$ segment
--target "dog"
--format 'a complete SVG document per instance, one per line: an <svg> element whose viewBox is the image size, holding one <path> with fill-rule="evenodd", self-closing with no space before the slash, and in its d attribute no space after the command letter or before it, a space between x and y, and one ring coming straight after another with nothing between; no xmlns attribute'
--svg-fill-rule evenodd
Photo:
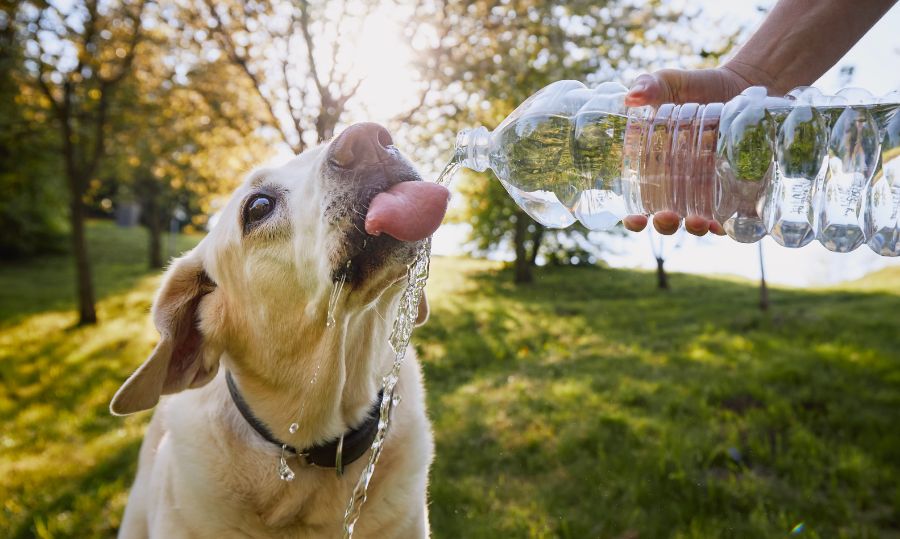
<svg viewBox="0 0 900 539"><path fill-rule="evenodd" d="M422 241L400 241L387 234L368 234L365 229L372 199L403 184L421 181L413 166L395 149L389 133L377 124L354 124L329 143L300 154L281 167L256 170L235 191L209 234L192 250L175 260L166 272L151 311L161 339L147 360L126 380L111 402L111 412L121 416L156 407L141 447L137 471L118 536L123 538L340 537L345 509L370 454L383 378L390 370L394 356L388 341L407 269ZM417 538L429 536L426 492L433 447L420 368L410 348L400 371L396 392L400 394L354 537ZM420 325L427 317L427 303L422 297L417 319ZM333 322L329 323L329 301L337 285ZM290 481L279 479L279 470L295 477ZM289 471L278 465L283 454Z"/></svg>

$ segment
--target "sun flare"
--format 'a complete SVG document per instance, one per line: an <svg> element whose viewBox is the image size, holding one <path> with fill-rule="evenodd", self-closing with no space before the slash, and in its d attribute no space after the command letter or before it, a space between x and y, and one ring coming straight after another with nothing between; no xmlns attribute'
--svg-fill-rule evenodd
<svg viewBox="0 0 900 539"><path fill-rule="evenodd" d="M362 81L357 93L356 103L361 118L372 121L384 122L413 107L418 99L420 90L415 72L412 67L412 51L410 45L404 41L403 30L396 17L392 16L390 6L380 7L365 19L358 35L347 49L351 77Z"/></svg>

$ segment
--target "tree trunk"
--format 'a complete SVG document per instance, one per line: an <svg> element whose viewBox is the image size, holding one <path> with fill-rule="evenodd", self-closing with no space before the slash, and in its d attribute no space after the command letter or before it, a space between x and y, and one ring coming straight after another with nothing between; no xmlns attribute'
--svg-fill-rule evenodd
<svg viewBox="0 0 900 539"><path fill-rule="evenodd" d="M529 258L529 262L531 267L536 267L536 261L542 241L543 236L545 230L543 226L537 226L535 231L532 236L532 245L530 254Z"/></svg>
<svg viewBox="0 0 900 539"><path fill-rule="evenodd" d="M72 248L76 264L76 281L79 309L79 320L78 325L86 325L95 324L97 320L90 262L87 247L85 233L85 210L80 189L77 189L78 182L70 178L71 195L70 214Z"/></svg>
<svg viewBox="0 0 900 539"><path fill-rule="evenodd" d="M662 290L668 290L669 286L667 274L664 268L664 258L660 257L656 257L657 264L657 268L658 288Z"/></svg>
<svg viewBox="0 0 900 539"><path fill-rule="evenodd" d="M149 265L150 269L158 269L162 268L164 264L162 250L162 221L159 210L155 202L150 204L148 218L149 242Z"/></svg>
<svg viewBox="0 0 900 539"><path fill-rule="evenodd" d="M140 177L136 183L137 191L141 200L141 208L149 234L148 257L149 269L159 269L163 267L164 262L163 258L162 239L164 225L160 209L160 189L159 181L151 176Z"/></svg>
<svg viewBox="0 0 900 539"><path fill-rule="evenodd" d="M523 214L519 214L516 221L514 233L515 261L514 263L515 273L514 283L521 284L533 282L532 266L530 258L528 255L526 241L528 234L527 230L528 222Z"/></svg>
<svg viewBox="0 0 900 539"><path fill-rule="evenodd" d="M763 311L767 311L770 304L765 272L762 245L761 241L758 245L759 260L760 266L760 285L759 308Z"/></svg>

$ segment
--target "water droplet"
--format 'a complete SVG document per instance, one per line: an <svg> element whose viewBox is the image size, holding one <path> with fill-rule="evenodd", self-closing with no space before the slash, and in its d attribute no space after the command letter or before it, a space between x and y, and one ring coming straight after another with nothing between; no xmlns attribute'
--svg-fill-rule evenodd
<svg viewBox="0 0 900 539"><path fill-rule="evenodd" d="M299 427L298 423L292 423L289 427L289 432L292 434L296 433Z"/></svg>
<svg viewBox="0 0 900 539"><path fill-rule="evenodd" d="M293 471L287 464L285 457L286 445L282 445L281 455L279 461L278 471L279 477L282 481L289 482L294 480L295 476Z"/></svg>
<svg viewBox="0 0 900 539"><path fill-rule="evenodd" d="M288 467L286 463L282 462L279 466L279 476L282 481L288 482L293 481L295 475L293 471Z"/></svg>

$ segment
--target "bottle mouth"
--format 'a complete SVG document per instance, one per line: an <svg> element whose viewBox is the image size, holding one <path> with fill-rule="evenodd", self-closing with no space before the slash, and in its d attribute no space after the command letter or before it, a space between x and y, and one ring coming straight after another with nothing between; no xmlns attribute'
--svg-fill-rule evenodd
<svg viewBox="0 0 900 539"><path fill-rule="evenodd" d="M460 131L457 136L454 158L463 166L479 172L484 172L489 167L490 133L485 127L481 126L473 129L465 129Z"/></svg>

